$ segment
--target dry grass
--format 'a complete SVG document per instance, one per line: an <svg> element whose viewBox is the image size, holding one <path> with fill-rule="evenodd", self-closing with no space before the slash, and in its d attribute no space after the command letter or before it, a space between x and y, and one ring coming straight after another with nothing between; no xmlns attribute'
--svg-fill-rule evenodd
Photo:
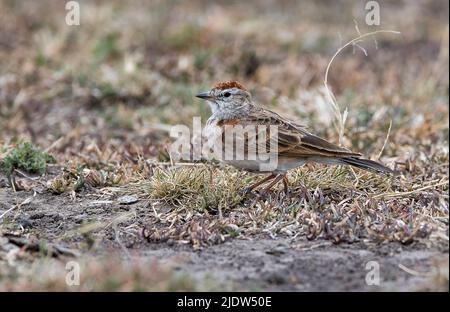
<svg viewBox="0 0 450 312"><path fill-rule="evenodd" d="M446 196L439 195L448 188L448 180L444 179L419 183L404 177L390 178L359 171L355 173L344 167L323 167L315 166L294 170L289 175L291 192L287 195L280 188L272 192L268 198L262 199L256 196L242 196L240 191L255 177L229 168L205 167L184 167L172 169L158 169L149 181L126 186L120 192L139 194L144 198L148 198L154 214L158 221L147 225L148 239L155 241L172 240L191 243L198 247L203 244L218 243L235 236L245 237L249 235L266 233L272 237L279 235L305 236L309 239L322 238L329 239L336 243L364 240L381 242L386 241L397 241L407 244L415 240L430 242L439 246L447 246L447 215ZM307 189L305 193L303 183Z"/></svg>
<svg viewBox="0 0 450 312"><path fill-rule="evenodd" d="M90 258L77 258L80 276L79 285L70 285L65 282L69 272L65 264L74 259L67 259L67 262L51 259L39 259L27 268L11 266L9 270L0 270L0 276L2 280L0 291L81 291L85 292L94 291L194 291L204 290L196 282L186 275L174 273L169 266L153 261L145 261L138 259L127 261L109 257L100 258ZM208 285L214 290L212 281L206 281L201 285ZM18 254L18 258L26 256Z"/></svg>

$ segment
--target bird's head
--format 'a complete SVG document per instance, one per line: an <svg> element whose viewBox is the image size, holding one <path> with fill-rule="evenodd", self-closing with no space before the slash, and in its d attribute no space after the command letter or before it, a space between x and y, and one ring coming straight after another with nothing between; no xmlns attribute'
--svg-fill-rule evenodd
<svg viewBox="0 0 450 312"><path fill-rule="evenodd" d="M202 92L196 95L196 97L206 100L210 106L213 113L226 111L231 112L242 109L246 106L251 104L251 95L243 85L236 81L227 81L225 82L220 82L214 85L214 86L210 91Z"/></svg>

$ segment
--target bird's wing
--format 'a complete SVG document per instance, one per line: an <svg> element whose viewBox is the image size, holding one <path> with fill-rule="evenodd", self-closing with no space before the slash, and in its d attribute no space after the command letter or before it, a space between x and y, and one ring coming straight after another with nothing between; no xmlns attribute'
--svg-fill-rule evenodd
<svg viewBox="0 0 450 312"><path fill-rule="evenodd" d="M239 120L239 124L244 125L255 125L276 126L277 132L266 129L269 134L270 140L267 140L267 144L277 144L278 148L277 152L279 156L291 157L295 158L300 157L316 157L320 156L331 157L358 157L362 154L352 152L346 148L338 146L308 132L304 127L289 120L285 119L276 113L266 109L261 108L251 112L245 117ZM258 136L261 131L257 131Z"/></svg>

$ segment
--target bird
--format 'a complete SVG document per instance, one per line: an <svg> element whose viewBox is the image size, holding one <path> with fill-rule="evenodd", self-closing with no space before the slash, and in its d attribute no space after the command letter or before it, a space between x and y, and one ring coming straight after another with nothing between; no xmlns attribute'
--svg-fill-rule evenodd
<svg viewBox="0 0 450 312"><path fill-rule="evenodd" d="M311 162L335 165L348 165L379 174L390 175L396 174L393 170L378 162L363 158L361 154L330 142L309 132L306 127L282 116L254 102L250 93L239 81L225 81L217 83L209 91L197 93L196 97L205 100L209 105L212 113L205 126L202 133L206 140L209 148L218 147L215 154L220 160L239 169L251 172L268 174L268 176L244 189L244 193L250 193L256 188L268 182L268 185L260 191L261 195L267 194L277 183L282 182L286 193L288 192L288 182L286 174L290 170ZM263 154L276 159L275 164L269 167L267 159L261 159ZM243 148L239 154L237 144L242 144ZM235 129L239 128L240 132Z"/></svg>

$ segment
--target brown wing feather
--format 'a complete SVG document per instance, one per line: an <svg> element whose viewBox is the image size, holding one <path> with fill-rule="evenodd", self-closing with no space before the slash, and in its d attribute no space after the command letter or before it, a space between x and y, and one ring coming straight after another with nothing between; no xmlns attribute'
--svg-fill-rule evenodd
<svg viewBox="0 0 450 312"><path fill-rule="evenodd" d="M352 152L344 147L340 147L310 133L306 131L305 127L285 119L276 113L262 108L257 108L257 111L249 112L251 113L239 122L244 125L254 124L257 125L274 125L278 126L278 152L279 156L294 157L308 157L317 156L340 157L347 157L351 156L356 157L361 156L361 154ZM274 142L275 138L272 137L270 142Z"/></svg>

